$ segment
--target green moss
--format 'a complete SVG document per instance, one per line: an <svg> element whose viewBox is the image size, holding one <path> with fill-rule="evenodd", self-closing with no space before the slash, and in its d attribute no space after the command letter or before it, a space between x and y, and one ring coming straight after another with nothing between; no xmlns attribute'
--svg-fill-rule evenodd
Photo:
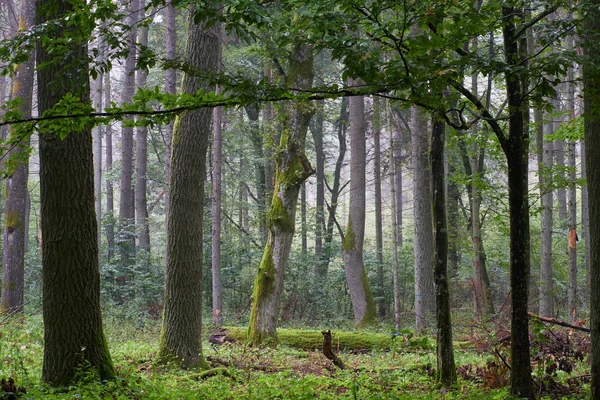
<svg viewBox="0 0 600 400"><path fill-rule="evenodd" d="M367 303L366 312L362 319L356 324L360 327L362 327L370 325L374 325L377 321L377 315L376 304L373 296L365 269L363 268L361 276L361 279L363 283L363 287Z"/></svg>
<svg viewBox="0 0 600 400"><path fill-rule="evenodd" d="M407 341L402 337L394 339L389 335L380 334L360 331L334 331L332 336L334 347L344 351L369 350L385 350L395 347L407 347L413 349L422 349L431 350L435 349L435 340L428 337L411 338ZM304 330L279 328L277 331L278 342L283 345L303 350L318 350L322 348L323 336L320 330ZM239 341L245 341L247 330L241 327L226 327L229 336Z"/></svg>
<svg viewBox="0 0 600 400"><path fill-rule="evenodd" d="M277 336L273 337L259 330L257 322L258 314L258 309L262 304L266 296L274 291L275 277L276 272L273 257L271 245L267 242L258 271L254 281L254 286L252 298L252 306L249 327L244 338L250 345L265 345L276 346L278 342Z"/></svg>
<svg viewBox="0 0 600 400"><path fill-rule="evenodd" d="M349 219L345 235L342 244L342 249L345 253L346 252L352 251L355 247L355 235L353 231L352 224L351 220Z"/></svg>
<svg viewBox="0 0 600 400"><path fill-rule="evenodd" d="M5 228L14 228L12 229L23 231L24 229L24 221L22 217L22 215L17 212L11 211L12 212L7 212L5 216Z"/></svg>
<svg viewBox="0 0 600 400"><path fill-rule="evenodd" d="M294 223L289 216L288 212L278 194L279 190L279 184L275 190L269 211L267 213L268 224L271 226L277 226L284 231L293 232L295 228L295 224Z"/></svg>

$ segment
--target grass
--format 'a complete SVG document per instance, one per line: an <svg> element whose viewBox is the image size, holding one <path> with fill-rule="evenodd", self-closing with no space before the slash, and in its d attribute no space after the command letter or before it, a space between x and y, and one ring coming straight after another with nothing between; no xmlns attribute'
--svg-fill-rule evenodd
<svg viewBox="0 0 600 400"><path fill-rule="evenodd" d="M0 377L12 377L18 385L27 387L27 394L19 397L23 399L242 399L479 399L509 399L507 387L493 389L484 387L481 382L459 378L459 382L449 391L436 386L433 370L436 362L434 350L407 346L399 346L386 351L378 349L359 354L344 352L338 354L348 369L338 370L317 350L303 350L282 345L277 348L251 348L241 344L225 345L214 349L208 342L204 342L204 352L215 369L209 373L193 370L183 371L153 365L154 355L158 346L159 330L158 322L144 327L127 325L119 321L107 321L106 330L114 363L118 372L118 379L104 384L97 382L94 376L84 376L77 386L53 388L41 383L41 373L43 353L43 329L40 317L29 317L20 321L13 321L0 327ZM455 351L457 366L466 364L482 366L493 357L489 354L470 349L459 350Z"/></svg>

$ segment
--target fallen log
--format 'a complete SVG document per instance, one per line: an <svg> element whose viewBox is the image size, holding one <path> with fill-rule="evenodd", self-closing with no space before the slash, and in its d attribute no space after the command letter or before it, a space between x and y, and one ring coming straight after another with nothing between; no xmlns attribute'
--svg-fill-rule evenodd
<svg viewBox="0 0 600 400"><path fill-rule="evenodd" d="M529 312L528 314L532 319L536 319L542 322L548 323L565 327L580 331L589 333L591 331L590 328L585 327L576 325L554 318L543 317Z"/></svg>

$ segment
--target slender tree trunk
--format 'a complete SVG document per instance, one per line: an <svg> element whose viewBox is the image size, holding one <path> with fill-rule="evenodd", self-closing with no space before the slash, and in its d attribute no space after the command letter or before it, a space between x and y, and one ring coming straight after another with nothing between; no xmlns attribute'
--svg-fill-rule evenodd
<svg viewBox="0 0 600 400"><path fill-rule="evenodd" d="M568 241L569 288L568 293L568 302L569 316L572 323L576 322L577 316L578 297L577 284L577 235L576 231L577 227L577 204L576 177L577 172L576 163L576 142L570 139L567 144L568 148L569 181L568 194L568 222L569 226ZM568 68L567 76L566 89L567 95L566 108L568 112L569 124L572 124L575 118L575 112L574 108L575 100L574 70L572 66ZM566 40L567 50L572 50L573 46L573 37L569 35Z"/></svg>
<svg viewBox="0 0 600 400"><path fill-rule="evenodd" d="M433 283L433 234L431 208L431 173L428 161L428 137L426 120L417 106L412 107L412 146L414 186L414 235L415 281L415 299L416 331L422 334L426 331L429 321L435 310L435 295Z"/></svg>
<svg viewBox="0 0 600 400"><path fill-rule="evenodd" d="M183 367L205 366L201 344L202 318L202 263L204 184L206 177L206 158L213 111L209 107L183 113L176 119L173 135L167 234L167 252L163 323L158 355L162 361L175 361ZM216 24L209 28L194 22L194 8L190 6L188 18L188 33L185 54L185 62L196 70L206 72L216 72L218 67L220 25ZM182 89L185 94L193 94L202 89L206 91L214 90L210 84L191 74L184 74Z"/></svg>
<svg viewBox="0 0 600 400"><path fill-rule="evenodd" d="M2 278L2 286L0 304L0 314L22 313L24 302L25 248L27 240L26 231L28 186L29 160L25 155L30 142L29 137L22 137L24 132L16 127L12 127L9 136L9 142L8 161L16 164L7 169L6 184L6 201L4 211L3 259ZM14 71L12 93L12 99L20 99L18 111L23 119L31 117L35 63L35 57L32 53L28 60L17 66ZM19 30L24 31L33 26L35 18L35 4L33 0L26 0L22 3L19 21Z"/></svg>
<svg viewBox="0 0 600 400"><path fill-rule="evenodd" d="M446 213L445 182L446 175L444 169L445 122L434 117L432 131L430 154L431 161L433 220L435 244L434 257L434 275L436 308L437 342L437 379L444 387L448 387L455 383L457 379L452 340L452 330L449 287L447 265L448 243Z"/></svg>
<svg viewBox="0 0 600 400"><path fill-rule="evenodd" d="M120 282L125 283L132 278L128 270L135 254L135 234L134 230L135 216L135 208L133 178L133 157L134 145L133 128L130 124L132 117L125 117L121 130L121 166L119 206L119 238L118 243L123 269L119 273ZM139 0L132 0L128 10L129 14L126 22L130 29L127 39L128 54L125 61L123 76L124 85L121 96L121 103L126 104L132 100L135 90L136 43L139 6Z"/></svg>
<svg viewBox="0 0 600 400"><path fill-rule="evenodd" d="M42 237L44 352L42 379L46 382L58 385L69 384L79 377L90 377L80 371L91 369L103 380L114 378L115 373L103 331L100 308L100 284L96 217L94 209L93 148L91 129L87 127L71 133L63 140L56 132L53 124L39 124L40 186L42 225ZM54 53L44 42L38 40L37 53L38 108L40 115L51 109L67 94L73 95L84 104L89 104L89 77L87 64L80 61L88 59L87 38L81 38L77 26L68 26L61 17L75 9L72 1L38 0L38 24L54 21L61 25L47 34L49 38L61 40L61 47L68 56L55 58Z"/></svg>
<svg viewBox="0 0 600 400"><path fill-rule="evenodd" d="M561 139L556 139L554 142L554 153L555 163L559 169L556 171L557 179L561 182L565 182L566 178L564 174L565 160L565 142ZM556 197L558 205L558 216L560 220L560 226L564 228L566 222L568 217L567 210L567 191L563 188L556 189ZM555 112L560 112L558 100L551 103L553 103L555 107ZM552 121L549 123L554 123L556 128L560 125L560 121Z"/></svg>
<svg viewBox="0 0 600 400"><path fill-rule="evenodd" d="M314 113L313 106L305 103L296 103L289 106L288 122L283 130L278 151L275 182L271 206L267 214L268 235L262 259L254 282L248 339L250 344L277 344L276 327L285 270L288 260L295 227L295 216L298 196L302 183L314 172L304 153L306 135L310 121ZM296 42L292 47L288 77L288 87L307 88L311 87L313 78L313 47Z"/></svg>
<svg viewBox="0 0 600 400"><path fill-rule="evenodd" d="M108 246L107 257L108 261L112 260L114 256L115 242L115 228L114 195L114 189L112 177L113 157L113 143L112 126L109 122L105 128L105 166L107 174L106 185L106 209L108 217L106 226L107 248ZM110 108L112 99L111 94L111 80L110 71L107 71L104 75L104 108Z"/></svg>
<svg viewBox="0 0 600 400"><path fill-rule="evenodd" d="M301 186L300 192L301 210L301 251L303 256L306 256L308 252L307 223L307 204L306 206L307 199L306 186L306 182L303 182Z"/></svg>
<svg viewBox="0 0 600 400"><path fill-rule="evenodd" d="M214 137L213 142L213 165L212 210L212 250L211 254L212 260L212 299L213 323L217 328L223 325L222 309L221 263L221 251L220 247L221 237L221 207L222 189L221 185L222 155L222 133L221 129L223 110L221 107L216 107L214 111L213 133Z"/></svg>
<svg viewBox="0 0 600 400"><path fill-rule="evenodd" d="M166 33L165 44L165 59L168 61L175 61L177 57L176 50L176 41L177 37L176 30L176 10L172 3L173 0L166 0L164 12ZM165 179L167 193L169 189L168 185L170 180L171 149L172 143L173 121L165 126L165 141L166 145L165 166ZM176 69L170 68L165 71L165 92L171 94L175 94L177 84ZM165 195L165 209L168 216L169 202L169 195ZM165 220L165 226L167 225Z"/></svg>
<svg viewBox="0 0 600 400"><path fill-rule="evenodd" d="M136 190L134 194L135 202L135 207L136 229L138 237L138 248L148 253L150 252L150 235L148 221L147 186L147 136L148 130L147 126L137 126L136 130L135 185ZM146 86L148 71L144 69L139 69L136 73L136 86L143 89ZM144 47L148 45L148 27L144 25L138 29L138 42L140 46ZM139 20L144 19L144 14L145 0L138 0L140 11Z"/></svg>
<svg viewBox="0 0 600 400"><path fill-rule="evenodd" d="M396 190L402 190L401 181L401 177L399 181L401 186L398 189L396 185L397 184L396 175L401 173L400 162L396 162L396 149L400 144L397 140L399 137L398 129L395 129L392 120L391 111L388 100L386 100L387 124L389 134L390 150L389 158L390 160L390 178L392 234L392 268L393 288L394 310L394 328L399 331L401 325L400 302L400 286L398 268L398 248L402 248L401 224L398 223L398 215L397 211L398 207L402 209L401 201L398 205ZM400 222L401 220L401 211L400 213Z"/></svg>
<svg viewBox="0 0 600 400"><path fill-rule="evenodd" d="M529 137L527 123L529 119L528 101L525 97L529 87L528 82L518 75L506 73L506 81L509 115L509 128L507 140L501 140L502 148L507 157L508 169L510 227L510 272L512 313L511 318L511 352L512 362L510 395L528 398L534 397L531 379L530 352L527 307L530 272L530 238L528 188L528 155ZM504 5L502 9L503 21L503 36L506 61L509 66L527 67L527 47L524 39L516 36L517 20L522 19L522 12L516 8Z"/></svg>
<svg viewBox="0 0 600 400"><path fill-rule="evenodd" d="M581 33L582 45L587 61L583 66L584 88L584 118L586 170L588 186L590 241L590 266L591 300L590 304L591 350L591 399L596 400L600 399L600 68L600 49L597 44L600 33L600 0L589 0L584 3L587 11L584 15L583 29Z"/></svg>
<svg viewBox="0 0 600 400"><path fill-rule="evenodd" d="M264 149L265 145L264 140L259 128L259 114L260 110L258 104L252 104L245 107L250 123L250 138L254 149L255 157L254 168L255 166L255 175L256 193L259 223L259 229L262 241L260 242L265 243L267 234L266 219L266 198L265 153Z"/></svg>
<svg viewBox="0 0 600 400"><path fill-rule="evenodd" d="M315 146L316 164L316 210L315 233L315 276L323 280L327 275L327 268L323 268L323 238L325 231L325 158L323 139L323 131L324 119L323 114L324 100L320 100L316 102L317 110L311 126L313 141Z"/></svg>
<svg viewBox="0 0 600 400"><path fill-rule="evenodd" d="M553 213L553 195L550 183L550 172L553 166L553 151L554 143L549 140L544 141L543 136L547 136L553 134L553 126L552 121L546 120L550 115L546 115L543 121L539 121L538 127L542 129L542 135L537 135L539 182L541 194L542 217L540 281L540 307L539 311L540 315L547 317L554 317L553 300L554 293L553 284L552 247ZM536 114L541 112L536 109Z"/></svg>
<svg viewBox="0 0 600 400"><path fill-rule="evenodd" d="M365 190L366 178L365 171L366 165L365 121L364 99L361 95L349 99L349 126L351 151L350 172L350 195L348 219L342 245L342 249L346 279L352 302L355 322L358 326L362 326L374 323L377 314L375 302L370 287L363 260L363 252L366 210L366 194ZM360 81L351 79L350 86L357 86Z"/></svg>
<svg viewBox="0 0 600 400"><path fill-rule="evenodd" d="M378 317L383 318L386 314L386 305L384 291L383 244L382 207L381 178L381 128L380 118L381 110L378 97L373 97L373 122L372 126L374 141L374 179L375 191L374 195L375 199L375 216L376 238L377 272L377 289Z"/></svg>
<svg viewBox="0 0 600 400"><path fill-rule="evenodd" d="M222 203L222 137L223 107L216 107L213 111L213 159L212 182L212 222L211 226L212 242L211 256L212 272L212 310L213 324L217 327L223 326L222 305L221 261L221 219L222 215L221 211ZM222 52L221 35L219 34L218 64L222 63Z"/></svg>
<svg viewBox="0 0 600 400"><path fill-rule="evenodd" d="M589 294L590 286L591 271L590 269L591 263L590 240L589 209L589 203L586 161L586 147L585 142L580 142L580 149L581 169L580 176L586 183L582 184L581 189L581 214L582 236L585 248L585 255L586 289Z"/></svg>

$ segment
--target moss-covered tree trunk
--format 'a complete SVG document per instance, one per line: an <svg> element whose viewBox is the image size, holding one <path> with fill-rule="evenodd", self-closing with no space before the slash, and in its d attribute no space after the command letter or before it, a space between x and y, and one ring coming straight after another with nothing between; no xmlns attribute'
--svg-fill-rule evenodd
<svg viewBox="0 0 600 400"><path fill-rule="evenodd" d="M8 313L23 312L24 294L25 250L26 251L28 177L29 173L28 160L24 152L29 145L28 133L13 127L10 133L9 163L18 163L9 168L9 173L6 179L6 200L4 212L5 218L4 222L2 284L0 307L0 314ZM31 117L35 59L33 53L28 60L17 67L14 71L12 93L12 99L20 98L19 111L23 118ZM19 20L20 30L24 31L33 25L35 18L35 7L34 0L27 0L22 3L21 15Z"/></svg>
<svg viewBox="0 0 600 400"><path fill-rule="evenodd" d="M365 121L364 98L360 96L349 98L349 125L351 154L350 169L350 196L348 220L343 240L342 249L346 279L352 302L355 323L359 326L373 323L376 318L376 306L363 262L363 250L366 210L365 174L366 162ZM359 85L359 80L350 80L350 86Z"/></svg>
<svg viewBox="0 0 600 400"><path fill-rule="evenodd" d="M436 303L437 349L437 379L443 386L448 387L455 383L457 379L453 350L448 269L448 240L446 210L445 166L444 162L445 122L434 118L431 141L430 153L432 177L432 193L434 240L434 276Z"/></svg>
<svg viewBox="0 0 600 400"><path fill-rule="evenodd" d="M68 120L64 122L40 124L40 185L42 224L44 355L42 377L44 381L54 384L66 384L74 380L80 370L90 368L98 373L101 379L112 379L115 374L102 328L100 305L100 285L97 232L95 212L91 128ZM37 53L38 75L38 106L40 115L51 109L68 94L89 106L89 90L87 36L82 31L83 27L67 27L67 21L59 19L76 8L71 1L39 0L38 5L38 24L55 19L56 25L49 25L48 37L61 40L60 48L64 51L57 58L47 42L38 42ZM59 133L68 135L62 140Z"/></svg>
<svg viewBox="0 0 600 400"><path fill-rule="evenodd" d="M591 361L591 398L595 400L600 399L600 47L598 47L598 41L600 37L600 0L588 0L583 5L586 10L584 21L584 28L581 35L582 43L586 57L584 65L584 98L586 167L588 188L590 251L591 308L590 317L592 350Z"/></svg>
<svg viewBox="0 0 600 400"><path fill-rule="evenodd" d="M275 185L271 205L267 214L268 233L263 255L254 283L248 338L250 344L257 345L262 343L273 345L277 343L276 327L279 310L279 306L285 271L289 256L295 228L295 215L299 191L302 183L314 172L304 153L306 133L314 111L312 104L298 102L289 106L288 119L283 130L276 159ZM312 85L313 75L313 47L304 44L294 43L290 57L290 68L287 79L289 87L308 88Z"/></svg>
<svg viewBox="0 0 600 400"><path fill-rule="evenodd" d="M164 316L158 356L161 361L175 361L183 367L195 367L204 365L201 344L202 306L202 253L204 190L204 181L206 177L206 156L213 112L209 107L183 113L176 119L173 133L168 216L167 227L167 249ZM202 72L216 71L218 62L219 28L218 23L208 29L194 22L194 11L191 7L188 18L188 33L185 54L185 61L190 67ZM183 79L182 92L194 95L199 89L212 90L211 86L196 76L185 74Z"/></svg>

